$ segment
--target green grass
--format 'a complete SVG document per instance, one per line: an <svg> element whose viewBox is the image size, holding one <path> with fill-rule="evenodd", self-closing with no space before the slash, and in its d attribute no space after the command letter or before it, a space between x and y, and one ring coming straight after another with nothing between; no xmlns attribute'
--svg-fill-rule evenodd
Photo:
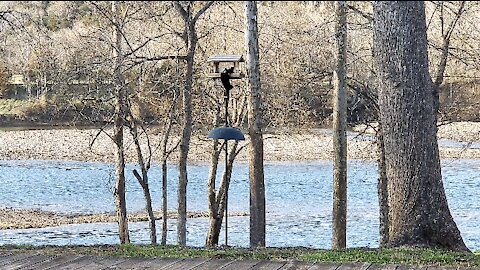
<svg viewBox="0 0 480 270"><path fill-rule="evenodd" d="M107 245L105 246L72 246L58 247L50 246L44 247L22 246L2 246L0 250L13 250L17 252L35 252L45 254L78 254L108 256L114 256L172 258L211 258L265 260L275 260L279 261L296 260L310 262L339 263L369 263L382 265L387 264L397 264L417 266L421 265L438 266L469 267L480 267L480 252L468 253L454 252L436 249L368 249L364 248L348 249L339 251L299 248L263 248L254 250L242 248L218 248L212 249L172 246L165 247L146 245Z"/></svg>

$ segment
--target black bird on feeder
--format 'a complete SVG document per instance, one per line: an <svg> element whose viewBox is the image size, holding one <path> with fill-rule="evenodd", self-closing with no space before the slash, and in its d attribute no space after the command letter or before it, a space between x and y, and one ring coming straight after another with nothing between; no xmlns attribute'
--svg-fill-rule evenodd
<svg viewBox="0 0 480 270"><path fill-rule="evenodd" d="M222 71L220 75L222 84L223 84L224 88L228 91L232 89L233 87L230 82L230 76L229 74L233 73L234 67L230 67L232 68L226 68Z"/></svg>

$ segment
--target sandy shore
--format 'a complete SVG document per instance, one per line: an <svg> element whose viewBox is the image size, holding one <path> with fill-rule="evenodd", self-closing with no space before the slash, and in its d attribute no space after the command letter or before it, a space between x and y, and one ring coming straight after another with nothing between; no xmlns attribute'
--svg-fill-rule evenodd
<svg viewBox="0 0 480 270"><path fill-rule="evenodd" d="M66 160L96 162L114 162L114 148L111 138L112 129L99 133L99 129L49 129L47 130L20 130L0 131L0 160ZM266 161L303 161L326 160L332 159L333 149L331 131L320 129L296 133L279 132L266 134L264 138L264 156ZM102 222L115 222L115 215L101 215L67 216L35 210L24 210L8 209L0 207L0 229L9 229L54 226L64 224ZM357 126L353 130L357 132L362 132L364 136L349 136L348 149L348 155L350 159L356 159L371 160L376 159L376 146L369 135L373 134L372 129L364 126ZM439 126L438 138L480 144L480 123L465 122ZM211 149L211 141L207 139L205 134L195 134L192 138L189 159L189 163L209 163ZM441 159L480 159L480 147L440 147ZM153 161L157 162L161 159L158 147L161 136L153 131L149 138L153 151ZM134 150L130 134L126 134L125 144L126 148L127 162L135 162L136 154ZM129 215L131 221L146 220L146 215L141 213L134 213ZM248 162L246 148L238 155L237 162ZM178 158L177 151L173 151L170 160L173 164ZM206 213L191 213L191 217L204 216ZM170 144L174 145L178 139L176 135ZM146 149L146 142L141 146ZM240 144L245 145L248 140Z"/></svg>
<svg viewBox="0 0 480 270"><path fill-rule="evenodd" d="M44 130L0 131L0 160L67 160L101 162L114 162L114 146L110 137L112 133L111 128L99 133L99 129L51 129ZM277 132L264 135L264 158L268 161L303 161L326 160L332 159L333 147L331 131L325 130L310 130L300 133ZM465 122L440 126L438 134L440 139L448 139L466 142L480 142L480 123ZM348 144L348 156L352 159L365 159L369 160L376 159L376 145L363 137L350 137ZM205 134L193 134L189 157L189 163L209 163L211 148L211 141L207 139ZM464 148L440 147L441 157L445 159L456 158L475 159L480 157L480 149ZM153 152L153 162L159 162L161 153L158 146L161 139L160 135L153 132L149 137ZM125 141L127 162L136 162L136 155L130 134L125 133ZM237 158L237 162L248 162L246 147ZM371 130L362 126L354 127L354 131L364 131L368 134L372 134ZM178 157L178 151L174 151L169 161L174 163ZM169 144L174 145L179 140L178 136L174 136ZM142 149L147 149L145 136L141 136L143 140ZM240 144L245 145L248 139Z"/></svg>
<svg viewBox="0 0 480 270"><path fill-rule="evenodd" d="M77 215L64 215L32 209L18 209L0 208L0 230L11 229L19 229L38 228L56 226L68 224L95 223L115 223L117 220L115 214L99 214ZM139 212L141 213L128 213L128 218L130 222L148 221L148 217L146 213ZM208 217L208 212L189 212L186 216L189 218ZM231 212L228 216L245 216L249 213L239 212ZM168 212L168 218L171 219L177 217L176 213ZM161 213L155 211L154 215L156 219L161 219Z"/></svg>

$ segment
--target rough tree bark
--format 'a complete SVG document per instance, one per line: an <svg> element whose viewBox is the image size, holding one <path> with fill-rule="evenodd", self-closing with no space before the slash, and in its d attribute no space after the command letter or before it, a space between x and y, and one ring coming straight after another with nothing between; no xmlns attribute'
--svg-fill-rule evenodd
<svg viewBox="0 0 480 270"><path fill-rule="evenodd" d="M115 94L116 99L115 104L114 132L115 154L116 155L115 170L116 181L115 188L116 210L119 228L119 236L121 244L130 243L129 236L125 192L125 161L124 156L123 133L124 122L126 107L126 92L122 68L124 63L122 47L121 22L119 12L119 2L115 1L112 1L112 10L114 26L114 33L115 47L113 55L115 61L114 72Z"/></svg>
<svg viewBox="0 0 480 270"><path fill-rule="evenodd" d="M346 1L335 1L335 13L336 17L335 36L335 49L334 53L336 60L336 66L333 75L334 88L333 127L334 133L333 137L334 155L333 182L333 186L332 245L332 249L341 249L346 248L347 198L347 140L346 135L347 113L346 78L346 56L347 36L346 13Z"/></svg>
<svg viewBox="0 0 480 270"><path fill-rule="evenodd" d="M388 214L389 216L388 193L388 180L386 171L385 154L384 142L381 124L380 123L377 132L376 140L378 157L377 163L378 171L378 177L377 188L379 207L379 226L380 242L380 246L383 247L387 245L389 240L389 221Z"/></svg>
<svg viewBox="0 0 480 270"><path fill-rule="evenodd" d="M207 2L197 13L192 14L193 2L186 3L187 7L185 9L181 1L175 1L173 5L183 20L184 24L184 31L181 36L185 44L187 51L185 81L183 92L183 120L182 135L179 147L179 156L178 167L179 171L178 190L178 197L177 201L178 205L177 232L177 244L181 246L186 246L186 224L187 202L187 185L188 181L187 170L187 162L193 122L192 117L192 93L194 60L198 39L196 31L196 23L201 15L215 2L211 1Z"/></svg>
<svg viewBox="0 0 480 270"><path fill-rule="evenodd" d="M257 24L257 5L256 1L245 1L245 19L246 31L245 31L247 54L247 69L249 101L248 106L248 122L250 142L249 149L249 169L250 191L250 247L265 247L265 194L264 175L263 152L263 130L262 108L259 61L258 31Z"/></svg>
<svg viewBox="0 0 480 270"><path fill-rule="evenodd" d="M436 247L454 250L468 250L451 215L447 202L442 180L436 130L436 122L432 82L428 69L428 60L424 1L377 1L373 3L374 13L374 59L377 70L379 93L380 118L384 138L389 205L389 246L396 247L404 246L417 247Z"/></svg>
<svg viewBox="0 0 480 270"><path fill-rule="evenodd" d="M439 58L433 84L434 98L434 108L437 113L439 112L439 95L440 87L443 82L449 53L451 37L458 22L465 10L465 1L458 1L458 8L454 14L456 14L449 25L447 27L444 17L444 3L442 0L435 4L438 5L440 10L439 21L440 19L441 28L442 44L440 48L441 52L440 58ZM387 182L388 180L386 175L385 154L383 143L383 137L380 125L377 131L377 140L376 140L378 151L379 160L378 161L378 165L379 177L378 182L379 214L380 247L388 244L388 199Z"/></svg>

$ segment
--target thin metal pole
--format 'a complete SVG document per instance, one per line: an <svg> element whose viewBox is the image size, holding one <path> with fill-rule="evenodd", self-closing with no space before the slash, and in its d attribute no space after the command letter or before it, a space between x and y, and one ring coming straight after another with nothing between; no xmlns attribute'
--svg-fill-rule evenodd
<svg viewBox="0 0 480 270"><path fill-rule="evenodd" d="M225 190L225 246L229 245L228 244L228 186L225 187L227 187ZM225 140L225 163L226 177L228 177L228 149L227 140Z"/></svg>
<svg viewBox="0 0 480 270"><path fill-rule="evenodd" d="M224 101L225 105L224 103L225 109L225 127L228 127L229 126L228 119L228 111L229 95L229 90L227 89L225 89L224 96Z"/></svg>
<svg viewBox="0 0 480 270"><path fill-rule="evenodd" d="M228 185L226 185L225 194L225 246L229 245L228 244ZM226 87L224 94L225 112L225 127L229 127L228 118L228 111L229 95L229 91ZM226 179L228 176L228 140L225 140L225 173Z"/></svg>

